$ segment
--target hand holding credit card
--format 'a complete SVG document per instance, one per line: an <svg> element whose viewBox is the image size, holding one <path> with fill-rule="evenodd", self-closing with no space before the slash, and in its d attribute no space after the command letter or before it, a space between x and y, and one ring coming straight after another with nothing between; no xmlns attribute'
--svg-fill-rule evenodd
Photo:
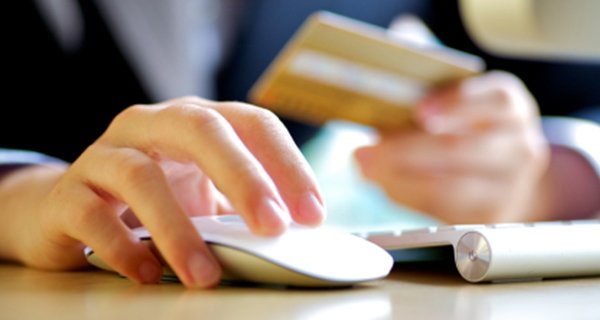
<svg viewBox="0 0 600 320"><path fill-rule="evenodd" d="M251 89L249 98L252 103L268 108L281 116L312 124L320 125L330 120L346 120L382 129L389 129L411 125L411 107L425 96L432 88L478 74L484 70L485 64L479 57L438 45L423 45L394 37L386 29L327 12L320 12L310 16Z"/></svg>

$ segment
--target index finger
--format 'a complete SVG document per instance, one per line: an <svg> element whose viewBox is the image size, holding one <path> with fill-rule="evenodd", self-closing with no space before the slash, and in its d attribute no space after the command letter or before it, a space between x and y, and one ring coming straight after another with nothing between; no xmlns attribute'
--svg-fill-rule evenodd
<svg viewBox="0 0 600 320"><path fill-rule="evenodd" d="M318 225L325 219L324 201L312 169L300 151L296 146L290 134L280 120L269 110L251 105L235 102L216 103L192 97L188 98L197 103L204 103L216 110L226 118L242 141L258 160L275 183L294 220L299 223L309 225Z"/></svg>
<svg viewBox="0 0 600 320"><path fill-rule="evenodd" d="M176 100L157 106L137 106L131 107L119 115L101 139L108 141L113 145L138 149L147 154L160 156L184 162L191 161L197 164L213 181L218 189L226 195L234 207L245 219L249 226L254 232L265 235L274 235L283 232L289 219L289 214L274 183L261 164L245 146L229 123L219 112L205 106L184 101Z"/></svg>

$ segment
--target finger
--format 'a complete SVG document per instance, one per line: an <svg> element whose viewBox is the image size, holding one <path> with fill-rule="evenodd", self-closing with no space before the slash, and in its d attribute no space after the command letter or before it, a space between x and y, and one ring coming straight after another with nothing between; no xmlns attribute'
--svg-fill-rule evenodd
<svg viewBox="0 0 600 320"><path fill-rule="evenodd" d="M355 155L362 171L365 176L376 181L381 177L385 177L392 172L419 171L428 172L432 174L457 175L466 174L484 176L491 178L511 173L514 167L519 166L519 162L529 150L519 144L514 144L512 138L506 136L512 133L494 134L489 134L478 136L432 135L418 131L390 134L383 136L377 145L356 149Z"/></svg>
<svg viewBox="0 0 600 320"><path fill-rule="evenodd" d="M417 122L427 131L431 133L442 133L461 134L491 129L504 128L508 129L528 127L534 125L538 112L537 104L521 81L514 76L503 72L491 72L481 76L468 79L462 82L441 88L425 99L417 106L416 113Z"/></svg>
<svg viewBox="0 0 600 320"><path fill-rule="evenodd" d="M485 223L511 220L518 212L503 203L499 203L503 198L497 195L505 191L506 182L501 180L482 179L476 176L434 175L424 172L404 172L389 175L381 178L380 185L389 197L395 201L413 209L430 214L448 223Z"/></svg>
<svg viewBox="0 0 600 320"><path fill-rule="evenodd" d="M209 176L219 190L223 192L246 221L252 230L260 234L269 235L280 234L285 229L289 219L289 213L273 181L260 163L242 142L230 124L218 111L197 104L172 102L159 108L141 106L129 108L115 120L103 138L112 144L136 148L150 154L157 154L180 161L193 161Z"/></svg>
<svg viewBox="0 0 600 320"><path fill-rule="evenodd" d="M229 200L217 189L216 189L213 184L214 193L213 194L215 198L217 206L217 211L216 209L217 214L234 214L235 210Z"/></svg>
<svg viewBox="0 0 600 320"><path fill-rule="evenodd" d="M415 134L424 140L404 138L409 141L400 146L397 141L389 146L384 143L373 147L359 149L356 154L362 173L366 178L375 182L383 188L391 199L408 206L437 216L449 222L462 223L469 222L469 217L473 216L472 222L491 222L516 218L521 210L517 209L527 198L531 189L530 181L535 172L531 170L523 170L530 162L512 159L516 152L502 152L498 155L484 155L478 158L481 153L474 150L467 152L456 149L444 150L430 143L440 138L423 134ZM468 146L469 140L461 138L465 142ZM517 170L510 166L519 166ZM497 141L504 142L500 137ZM508 158L502 157L504 153ZM431 151L437 148L436 152Z"/></svg>
<svg viewBox="0 0 600 320"><path fill-rule="evenodd" d="M160 166L145 154L135 149L121 148L116 148L97 143L86 150L79 160L73 164L72 171L93 188L107 193L123 202L127 203L142 223L150 231L154 243L164 258L185 285L191 287L211 287L219 282L221 269L173 194ZM116 255L109 257L112 262L120 257ZM117 239L113 247L125 239ZM104 216L98 219L117 219ZM121 256L125 254L122 250L116 252Z"/></svg>
<svg viewBox="0 0 600 320"><path fill-rule="evenodd" d="M67 206L62 211L59 230L64 230L71 237L79 240L92 248L96 254L119 273L131 279L141 283L155 283L159 281L162 272L159 262L145 245L132 235L129 230L118 217L113 206L106 202L103 198L93 191L86 185L78 181L69 183L61 189L69 189L68 200L64 199L59 201Z"/></svg>
<svg viewBox="0 0 600 320"><path fill-rule="evenodd" d="M192 162L184 163L166 160L161 160L160 165L168 180L172 190L181 205L188 216L204 216L213 214L217 212L218 208L216 193L216 189L208 177L198 168L196 164Z"/></svg>
<svg viewBox="0 0 600 320"><path fill-rule="evenodd" d="M241 103L221 103L210 106L220 112L232 125L236 132L247 147L263 166L275 183L294 220L302 224L311 225L319 225L325 217L324 203L312 170L305 158L295 144L289 133L279 119L271 112L265 109Z"/></svg>

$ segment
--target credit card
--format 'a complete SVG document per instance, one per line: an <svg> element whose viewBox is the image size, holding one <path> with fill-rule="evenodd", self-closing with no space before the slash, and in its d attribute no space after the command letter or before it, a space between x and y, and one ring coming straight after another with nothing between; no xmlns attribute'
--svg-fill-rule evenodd
<svg viewBox="0 0 600 320"><path fill-rule="evenodd" d="M398 128L411 124L411 108L434 87L476 75L485 69L485 62L477 56L435 44L425 45L399 38L386 29L329 12L318 12L308 18L253 86L249 94L250 102L269 109L280 116L311 124L320 125L330 120L345 120L382 129Z"/></svg>

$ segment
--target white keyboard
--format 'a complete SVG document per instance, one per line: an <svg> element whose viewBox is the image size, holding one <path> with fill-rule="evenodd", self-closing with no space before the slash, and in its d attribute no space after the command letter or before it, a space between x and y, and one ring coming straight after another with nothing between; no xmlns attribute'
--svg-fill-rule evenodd
<svg viewBox="0 0 600 320"><path fill-rule="evenodd" d="M507 223L487 225L451 225L390 232L358 234L389 251L403 249L453 246L455 263L460 275L469 282L502 281L523 280L562 277L600 275L600 220L573 220L567 221L524 223Z"/></svg>

